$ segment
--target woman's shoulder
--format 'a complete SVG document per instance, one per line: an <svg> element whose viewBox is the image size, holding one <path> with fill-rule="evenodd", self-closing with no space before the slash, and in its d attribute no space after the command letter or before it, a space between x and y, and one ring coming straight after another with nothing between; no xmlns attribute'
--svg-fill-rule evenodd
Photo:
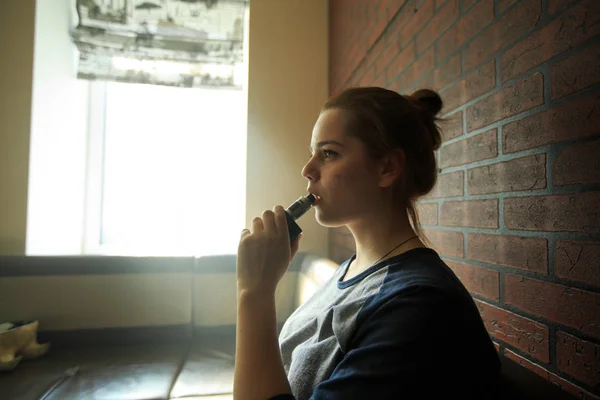
<svg viewBox="0 0 600 400"><path fill-rule="evenodd" d="M413 304L415 308L427 309L427 313L434 313L440 310L456 310L457 312L465 306L475 311L472 297L466 288L453 271L439 255L435 250L428 248L418 248L388 259L385 267L379 269L373 276L372 281L376 282L377 288L369 290L371 294L361 310L364 318L387 304ZM371 279L366 279L362 283L368 286Z"/></svg>
<svg viewBox="0 0 600 400"><path fill-rule="evenodd" d="M454 294L458 293L463 295L466 290L461 282L454 272L435 250L430 248L416 248L389 259L385 268L385 277L382 286L389 286L388 290L405 290L416 287L426 287L440 291Z"/></svg>

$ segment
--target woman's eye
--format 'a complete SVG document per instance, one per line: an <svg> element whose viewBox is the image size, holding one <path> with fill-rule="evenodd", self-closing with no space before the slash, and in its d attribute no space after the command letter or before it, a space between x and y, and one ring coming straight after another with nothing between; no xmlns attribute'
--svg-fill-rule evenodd
<svg viewBox="0 0 600 400"><path fill-rule="evenodd" d="M325 150L324 148L323 153L324 154L326 158L331 157L337 155L337 153L331 150Z"/></svg>

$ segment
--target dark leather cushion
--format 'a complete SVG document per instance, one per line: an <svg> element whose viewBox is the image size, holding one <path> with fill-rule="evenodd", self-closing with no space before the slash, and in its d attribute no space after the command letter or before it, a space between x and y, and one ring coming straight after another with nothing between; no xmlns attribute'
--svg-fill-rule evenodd
<svg viewBox="0 0 600 400"><path fill-rule="evenodd" d="M49 400L102 399L126 399L137 400L148 399L165 400L169 399L169 392L178 369L177 363L172 362L158 364L118 366L101 369L87 369L81 370L72 377L61 384L45 398Z"/></svg>
<svg viewBox="0 0 600 400"><path fill-rule="evenodd" d="M14 371L0 375L0 392L3 398L18 400L58 399L62 400L99 398L140 400L145 399L169 399L169 393L189 347L187 343L181 344L147 344L141 345L55 348L42 358L20 363Z"/></svg>
<svg viewBox="0 0 600 400"><path fill-rule="evenodd" d="M233 354L217 350L205 349L200 345L195 345L191 350L187 358L171 392L171 397L176 398L194 396L204 396L230 394L233 392L234 358Z"/></svg>

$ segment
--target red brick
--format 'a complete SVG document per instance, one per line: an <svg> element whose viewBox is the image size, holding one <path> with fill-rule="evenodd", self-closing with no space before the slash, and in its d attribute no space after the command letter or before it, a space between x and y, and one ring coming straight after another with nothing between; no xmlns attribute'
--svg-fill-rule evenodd
<svg viewBox="0 0 600 400"><path fill-rule="evenodd" d="M444 117L444 119L438 122L442 133L443 141L447 141L463 135L463 112L459 111L449 116Z"/></svg>
<svg viewBox="0 0 600 400"><path fill-rule="evenodd" d="M494 164L490 164L480 167L469 169L467 172L468 176L467 181L467 192L472 195L518 191L527 190L542 189L546 187L546 157L544 153L534 155Z"/></svg>
<svg viewBox="0 0 600 400"><path fill-rule="evenodd" d="M571 146L560 150L555 159L553 165L553 181L554 185L584 184L600 183L600 140L589 143L585 143Z"/></svg>
<svg viewBox="0 0 600 400"><path fill-rule="evenodd" d="M500 14L507 10L510 6L518 0L499 0L498 5L498 13L500 13Z"/></svg>
<svg viewBox="0 0 600 400"><path fill-rule="evenodd" d="M466 227L493 228L498 228L498 199L487 199L485 200L453 201L446 201L442 203L441 208L440 224L445 226Z"/></svg>
<svg viewBox="0 0 600 400"><path fill-rule="evenodd" d="M362 77L367 69L367 66L366 59L363 59L361 62L356 65L356 67L349 76L347 80L343 81L341 81L337 84L340 86L344 84L350 79L354 76L359 75Z"/></svg>
<svg viewBox="0 0 600 400"><path fill-rule="evenodd" d="M386 35L386 43L390 44L395 42L397 46L401 46L400 45L399 33L401 30L409 20L413 14L414 6L414 1L410 0L405 2L401 0L400 1L396 0L396 3L400 2L404 4L396 16L391 22L388 28Z"/></svg>
<svg viewBox="0 0 600 400"><path fill-rule="evenodd" d="M600 82L600 42L584 49L578 53L552 66L551 71L551 91L553 99L559 98L580 90L587 88Z"/></svg>
<svg viewBox="0 0 600 400"><path fill-rule="evenodd" d="M509 80L554 57L576 46L580 43L599 34L600 30L600 10L597 0L585 0L542 29L512 47L501 56L500 67L502 83Z"/></svg>
<svg viewBox="0 0 600 400"><path fill-rule="evenodd" d="M395 45L386 46L385 40L380 40L371 48L366 56L366 66L370 66L377 62L379 58L386 49L396 50L396 54L398 49ZM389 62L391 60L391 59L387 61ZM393 59L393 54L392 57Z"/></svg>
<svg viewBox="0 0 600 400"><path fill-rule="evenodd" d="M467 131L478 129L513 115L518 114L540 105L544 104L543 87L543 74L537 73L532 76L503 89L467 108Z"/></svg>
<svg viewBox="0 0 600 400"><path fill-rule="evenodd" d="M423 225L438 225L438 203L418 203L417 207L417 211L419 216L420 222Z"/></svg>
<svg viewBox="0 0 600 400"><path fill-rule="evenodd" d="M533 363L526 359L507 349L504 349L504 354L507 358L512 360L556 385L565 391L575 395L577 399L586 400L600 400L600 398L571 383L538 365Z"/></svg>
<svg viewBox="0 0 600 400"><path fill-rule="evenodd" d="M360 84L361 80L365 73L364 62L355 72L347 83L348 84L343 86L346 87L355 87L360 86ZM332 96L335 93L331 93Z"/></svg>
<svg viewBox="0 0 600 400"><path fill-rule="evenodd" d="M387 12L387 11L389 0L380 0L376 6L374 13L378 20L386 24L386 26L389 21L389 16Z"/></svg>
<svg viewBox="0 0 600 400"><path fill-rule="evenodd" d="M387 21L385 13L376 14L377 10L375 8L371 7L371 10L367 16L368 20L366 27L365 32L369 32L367 43L367 46L370 47L378 40L383 32L387 26ZM375 6L378 4L369 2L369 6Z"/></svg>
<svg viewBox="0 0 600 400"><path fill-rule="evenodd" d="M572 139L577 139L596 134L600 131L600 95L573 100L561 105L508 124L503 127L503 153L509 153Z"/></svg>
<svg viewBox="0 0 600 400"><path fill-rule="evenodd" d="M548 7L548 11L550 15L552 15L564 9L570 4L578 0L549 0Z"/></svg>
<svg viewBox="0 0 600 400"><path fill-rule="evenodd" d="M381 55L380 53L375 61L375 65L376 75L383 71L391 61L399 53L399 49L393 44L382 50ZM379 41L382 42L384 41Z"/></svg>
<svg viewBox="0 0 600 400"><path fill-rule="evenodd" d="M433 15L434 11L434 1L425 1L420 3L420 5L415 11L404 28L400 31L399 39L402 47L406 46L407 44Z"/></svg>
<svg viewBox="0 0 600 400"><path fill-rule="evenodd" d="M428 198L436 198L460 196L464 195L464 175L463 171L455 171L455 172L443 174L439 174L437 178L437 182L431 192L424 197Z"/></svg>
<svg viewBox="0 0 600 400"><path fill-rule="evenodd" d="M547 363L549 362L549 330L547 326L537 322L478 300L474 300L477 306L486 328L489 334L495 338L500 340L529 354L533 357Z"/></svg>
<svg viewBox="0 0 600 400"><path fill-rule="evenodd" d="M493 342L495 348L497 352L500 352L500 346L497 342Z"/></svg>
<svg viewBox="0 0 600 400"><path fill-rule="evenodd" d="M600 287L600 256L600 243L585 242L577 241L558 240L555 244L555 255L554 274L558 277L580 282Z"/></svg>
<svg viewBox="0 0 600 400"><path fill-rule="evenodd" d="M464 255L464 246L463 233L454 231L430 230L428 229L424 232L427 239L431 241L434 249L442 254L462 258Z"/></svg>
<svg viewBox="0 0 600 400"><path fill-rule="evenodd" d="M462 10L466 10L467 9L473 5L473 3L475 3L479 0L461 0L461 6Z"/></svg>
<svg viewBox="0 0 600 400"><path fill-rule="evenodd" d="M600 346L560 331L557 334L557 367L563 372L593 387L600 385Z"/></svg>
<svg viewBox="0 0 600 400"><path fill-rule="evenodd" d="M497 130L493 129L441 147L440 151L439 164L441 168L445 168L453 166L468 164L473 162L496 157L498 155L497 142Z"/></svg>
<svg viewBox="0 0 600 400"><path fill-rule="evenodd" d="M429 88L438 91L446 86L451 82L462 74L461 55L458 53L427 75L421 82L420 86L424 88Z"/></svg>
<svg viewBox="0 0 600 400"><path fill-rule="evenodd" d="M330 61L332 68L336 73L331 77L333 82L332 87L338 88L346 84L356 68L363 59L369 48L368 38L374 36L374 32L378 26L381 28L382 22L378 20L372 22L369 18L369 5L364 2L351 0L342 2L334 1L329 5ZM356 30L357 25L364 28L361 30Z"/></svg>
<svg viewBox="0 0 600 400"><path fill-rule="evenodd" d="M537 273L548 274L548 239L540 238L484 234L478 234L468 233L468 243L467 258L474 260L510 267Z"/></svg>
<svg viewBox="0 0 600 400"><path fill-rule="evenodd" d="M359 86L371 86L371 85L375 78L375 70L374 66L370 66L367 70L359 82Z"/></svg>
<svg viewBox="0 0 600 400"><path fill-rule="evenodd" d="M351 61L350 60L354 59L355 61L358 57L358 49L355 54L351 49L346 56L342 60L340 56L340 61L333 59L332 62L335 65L342 62L347 62L347 64L339 66L339 74L337 78L338 84L340 85L347 81L350 76L355 68L358 64Z"/></svg>
<svg viewBox="0 0 600 400"><path fill-rule="evenodd" d="M447 265L451 268L469 292L492 300L499 301L499 274L498 272L481 267L469 265L448 260L444 260Z"/></svg>
<svg viewBox="0 0 600 400"><path fill-rule="evenodd" d="M485 60L501 49L510 44L525 33L533 29L539 21L541 14L541 0L529 0L520 2L491 27L482 33L466 46L465 50L465 66L467 70L471 69Z"/></svg>
<svg viewBox="0 0 600 400"><path fill-rule="evenodd" d="M504 304L512 305L522 310L578 330L585 334L600 337L600 294L547 282L510 274L504 274Z"/></svg>
<svg viewBox="0 0 600 400"><path fill-rule="evenodd" d="M388 17L388 21L391 21L393 17L397 14L401 7L406 3L410 3L409 1L403 0L390 0L386 3L388 3L387 11Z"/></svg>
<svg viewBox="0 0 600 400"><path fill-rule="evenodd" d="M387 77L388 81L392 81L396 76L415 60L415 51L414 46L411 45L402 50L391 62L388 66L386 70Z"/></svg>
<svg viewBox="0 0 600 400"><path fill-rule="evenodd" d="M439 34L448 28L459 16L459 9L458 0L449 0L436 14L416 37L417 53L421 53L432 43L438 38Z"/></svg>
<svg viewBox="0 0 600 400"><path fill-rule="evenodd" d="M513 229L556 232L600 233L600 192L582 192L580 193L540 196L504 198L504 217L507 228Z"/></svg>
<svg viewBox="0 0 600 400"><path fill-rule="evenodd" d="M407 88L413 86L418 79L426 73L430 71L434 68L435 64L434 55L434 50L435 49L431 48L423 54L401 74L400 80L401 88Z"/></svg>
<svg viewBox="0 0 600 400"><path fill-rule="evenodd" d="M441 92L440 94L444 102L444 112L450 111L486 93L494 88L496 84L495 77L495 63L491 61L463 79L455 83L450 87Z"/></svg>
<svg viewBox="0 0 600 400"><path fill-rule="evenodd" d="M444 5L447 1L448 0L435 0L435 10L437 10Z"/></svg>
<svg viewBox="0 0 600 400"><path fill-rule="evenodd" d="M387 85L386 73L382 73L378 75L372 83L372 86L381 87L386 87Z"/></svg>
<svg viewBox="0 0 600 400"><path fill-rule="evenodd" d="M476 6L469 10L465 16L455 25L440 37L436 45L437 48L438 60L443 60L457 49L464 43L473 37L494 19L494 4L493 0L482 0L476 4Z"/></svg>

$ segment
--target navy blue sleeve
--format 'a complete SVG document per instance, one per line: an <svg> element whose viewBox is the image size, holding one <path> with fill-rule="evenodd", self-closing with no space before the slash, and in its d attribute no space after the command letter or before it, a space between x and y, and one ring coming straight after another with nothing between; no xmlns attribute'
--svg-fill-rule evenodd
<svg viewBox="0 0 600 400"><path fill-rule="evenodd" d="M478 364L488 362L497 356L487 332L482 332L472 314L472 309L463 301L455 301L434 288L424 287L413 287L387 301L358 323L357 329L350 347L328 379L317 386L312 396L312 400L435 398L447 398L453 394L462 399L473 398L483 399L479 386L489 386L478 375L485 379L490 372L491 365ZM490 356L489 349L494 352Z"/></svg>

